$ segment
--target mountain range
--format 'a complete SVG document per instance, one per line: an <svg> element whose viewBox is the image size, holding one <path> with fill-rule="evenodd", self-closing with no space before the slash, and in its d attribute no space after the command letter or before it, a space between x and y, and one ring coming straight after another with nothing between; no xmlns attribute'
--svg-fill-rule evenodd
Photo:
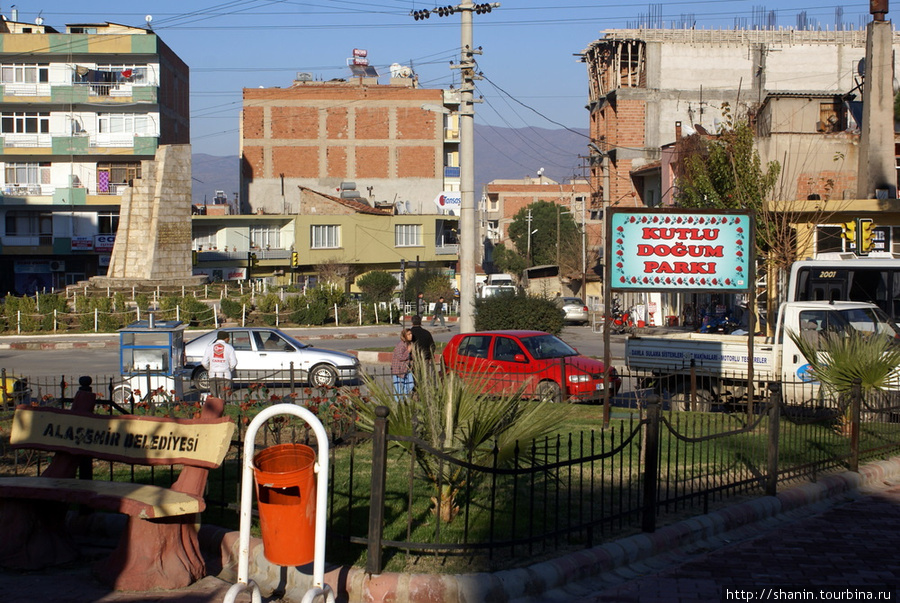
<svg viewBox="0 0 900 603"><path fill-rule="evenodd" d="M566 182L574 176L583 177L583 157L587 155L588 129L508 128L475 124L475 186L476 198L480 196L484 184L499 179L519 179L543 175L558 182ZM192 195L194 204L202 204L213 199L217 191L224 191L228 198L233 199L239 190L239 158L235 156L217 156L195 152L193 156L193 180Z"/></svg>

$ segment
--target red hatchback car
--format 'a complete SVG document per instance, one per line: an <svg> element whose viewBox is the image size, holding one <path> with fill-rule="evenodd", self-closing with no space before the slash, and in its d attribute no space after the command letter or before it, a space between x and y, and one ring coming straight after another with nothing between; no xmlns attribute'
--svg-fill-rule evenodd
<svg viewBox="0 0 900 603"><path fill-rule="evenodd" d="M499 395L512 394L524 387L524 395L549 400L592 401L602 399L605 390L604 379L605 368L603 362L580 355L576 350L557 337L546 332L517 330L501 330L459 334L452 338L442 352L442 365L445 371L456 373L463 379L480 387L485 392ZM616 395L622 382L615 369L610 368L611 395Z"/></svg>

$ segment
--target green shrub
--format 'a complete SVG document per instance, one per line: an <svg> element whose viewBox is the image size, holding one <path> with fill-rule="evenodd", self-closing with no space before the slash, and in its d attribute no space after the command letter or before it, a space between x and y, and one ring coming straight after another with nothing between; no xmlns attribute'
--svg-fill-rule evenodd
<svg viewBox="0 0 900 603"><path fill-rule="evenodd" d="M306 295L313 300L320 302L330 308L333 308L335 304L342 307L347 301L347 294L340 288L330 283L323 283L323 284L310 290Z"/></svg>
<svg viewBox="0 0 900 603"><path fill-rule="evenodd" d="M276 319L276 306L280 314L283 311L282 302L278 295L272 293L256 298L256 308L260 314L260 318L265 325L273 326L278 322Z"/></svg>
<svg viewBox="0 0 900 603"><path fill-rule="evenodd" d="M522 329L543 331L557 335L561 333L564 324L563 315L559 307L550 300L541 297L509 294L510 295L497 295L476 301L475 330Z"/></svg>
<svg viewBox="0 0 900 603"><path fill-rule="evenodd" d="M362 292L364 298L367 302L388 301L391 299L393 292L399 284L396 278L388 272L376 270L369 272L358 279L356 284Z"/></svg>
<svg viewBox="0 0 900 603"><path fill-rule="evenodd" d="M242 317L243 305L241 301L237 301L226 297L220 300L220 308L223 315L228 318L234 320L240 320Z"/></svg>

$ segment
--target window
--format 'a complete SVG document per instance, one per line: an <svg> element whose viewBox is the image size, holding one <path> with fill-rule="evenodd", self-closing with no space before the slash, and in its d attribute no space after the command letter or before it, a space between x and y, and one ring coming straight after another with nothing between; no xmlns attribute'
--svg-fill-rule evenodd
<svg viewBox="0 0 900 603"><path fill-rule="evenodd" d="M495 196L488 196L488 206L487 211L494 212L499 211L499 198Z"/></svg>
<svg viewBox="0 0 900 603"><path fill-rule="evenodd" d="M0 68L0 82L5 84L10 83L49 83L49 66L46 64L3 64Z"/></svg>
<svg viewBox="0 0 900 603"><path fill-rule="evenodd" d="M340 225L313 225L311 228L311 242L310 247L313 249L340 248Z"/></svg>
<svg viewBox="0 0 900 603"><path fill-rule="evenodd" d="M50 133L50 118L49 113L40 112L2 112L0 115L0 130L3 133Z"/></svg>
<svg viewBox="0 0 900 603"><path fill-rule="evenodd" d="M261 249L281 249L280 236L281 232L280 227L272 225L251 225L249 233L251 243Z"/></svg>
<svg viewBox="0 0 900 603"><path fill-rule="evenodd" d="M119 222L119 213L111 211L105 211L101 212L98 212L98 234L116 234Z"/></svg>
<svg viewBox="0 0 900 603"><path fill-rule="evenodd" d="M494 359L498 361L512 362L516 361L515 356L520 355L524 356L524 352L516 341L510 338L504 337L498 337L494 345Z"/></svg>
<svg viewBox="0 0 900 603"><path fill-rule="evenodd" d="M115 194L119 192L115 185L130 185L132 180L141 178L141 167L140 162L124 162L120 163L98 163L97 168L97 190L99 194L110 193Z"/></svg>
<svg viewBox="0 0 900 603"><path fill-rule="evenodd" d="M7 163L5 167L5 182L7 186L20 186L50 184L50 162L46 163Z"/></svg>
<svg viewBox="0 0 900 603"><path fill-rule="evenodd" d="M7 211L5 218L5 222L6 236L52 236L52 215L48 213L42 213L31 211Z"/></svg>
<svg viewBox="0 0 900 603"><path fill-rule="evenodd" d="M395 247L422 246L421 238L422 230L422 226L418 224L397 224L395 227Z"/></svg>
<svg viewBox="0 0 900 603"><path fill-rule="evenodd" d="M150 120L147 115L139 114L123 114L103 113L98 115L98 133L105 134L127 133L131 134L146 134L150 133Z"/></svg>

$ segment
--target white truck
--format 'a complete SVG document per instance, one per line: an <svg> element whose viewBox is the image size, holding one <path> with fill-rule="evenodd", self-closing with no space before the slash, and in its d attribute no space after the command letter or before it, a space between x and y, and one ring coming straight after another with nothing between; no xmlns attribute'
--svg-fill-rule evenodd
<svg viewBox="0 0 900 603"><path fill-rule="evenodd" d="M641 378L645 386L654 386L676 409L711 410L715 404L746 404L748 387L748 335L727 335L686 332L655 336L633 335L626 340L625 359L627 367ZM843 301L785 302L779 309L775 338L755 337L753 350L754 396L764 394L769 383L780 382L786 403L799 404L816 398L818 385L809 374L810 364L786 332L793 332L815 345L822 331L845 333L852 329L868 333L876 333L900 340L900 329L875 304ZM694 395L692 400L692 379Z"/></svg>

